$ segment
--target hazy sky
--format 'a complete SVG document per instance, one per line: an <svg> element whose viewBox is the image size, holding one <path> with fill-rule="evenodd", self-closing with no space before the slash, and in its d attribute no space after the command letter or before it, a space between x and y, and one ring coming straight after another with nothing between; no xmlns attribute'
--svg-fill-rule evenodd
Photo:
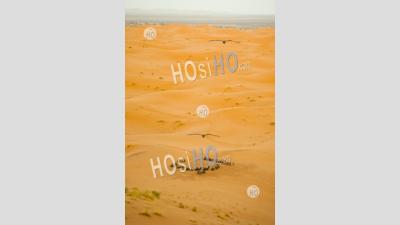
<svg viewBox="0 0 400 225"><path fill-rule="evenodd" d="M166 10L164 9L183 10L199 11L216 12L225 12L239 14L256 14L271 15L275 14L274 0L126 0L126 9L144 9L142 10L150 9L156 10L157 9Z"/></svg>

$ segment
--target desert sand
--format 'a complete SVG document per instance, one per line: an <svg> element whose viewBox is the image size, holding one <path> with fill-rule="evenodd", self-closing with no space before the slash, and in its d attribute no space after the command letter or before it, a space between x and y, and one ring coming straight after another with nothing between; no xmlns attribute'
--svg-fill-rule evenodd
<svg viewBox="0 0 400 225"><path fill-rule="evenodd" d="M138 25L126 26L126 84L126 225L229 225L233 224L252 225L271 225L275 224L274 173L274 139L275 121L274 110L275 54L274 45L275 39L274 28L255 28L251 29L225 28L203 25L152 25L158 32L155 40L145 40L143 32L147 25ZM200 175L189 170L183 173L178 171L173 175L154 178L148 159L158 157L162 160L165 155L183 156L185 151L209 145L215 146L221 156L229 155L234 164ZM171 73L170 65L190 59L195 62L203 62L206 57L211 57L229 51L236 51L240 64L247 64L246 68L237 72L189 82L174 84ZM253 199L248 197L246 193L247 186L256 184L261 190L260 197ZM209 107L210 113L207 118L199 118L196 113L197 106L205 104ZM191 133L211 133L219 136L206 137L187 135ZM228 39L236 41L224 43L212 40Z"/></svg>

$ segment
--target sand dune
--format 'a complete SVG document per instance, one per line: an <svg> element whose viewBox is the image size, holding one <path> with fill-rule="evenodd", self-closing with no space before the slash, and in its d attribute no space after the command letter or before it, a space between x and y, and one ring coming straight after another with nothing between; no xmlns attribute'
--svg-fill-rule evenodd
<svg viewBox="0 0 400 225"><path fill-rule="evenodd" d="M203 25L158 25L153 27L157 30L157 38L151 42L143 39L143 31L147 26L126 26L126 193L126 225L166 224L177 225L183 224L214 225L221 224L270 225L274 224L274 70L274 29L270 28L244 29L230 28L221 28ZM199 175L192 171L181 172L177 171L175 175L154 178L149 163L150 158L163 157L167 154L181 156L193 148L205 147L209 145L215 146L221 155L229 155L235 164ZM189 59L200 63L207 57L234 50L238 56L240 64L246 64L248 68L232 73L189 82L174 84L169 66ZM261 195L255 199L249 198L246 193L247 186L257 184L261 190ZM196 106L206 104L211 111L207 118L199 118L196 114ZM209 133L217 135L204 137L188 135L192 133ZM238 41L225 43L209 41L216 39L228 39Z"/></svg>

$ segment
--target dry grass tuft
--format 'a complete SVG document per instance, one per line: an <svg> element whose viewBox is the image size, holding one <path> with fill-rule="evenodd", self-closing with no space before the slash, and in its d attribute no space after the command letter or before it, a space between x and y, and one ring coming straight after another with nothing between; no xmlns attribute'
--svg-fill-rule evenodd
<svg viewBox="0 0 400 225"><path fill-rule="evenodd" d="M125 188L125 196L135 200L137 199L148 200L152 201L160 198L161 193L153 190L153 191L146 190L142 191L137 188L133 188L129 189L130 188Z"/></svg>

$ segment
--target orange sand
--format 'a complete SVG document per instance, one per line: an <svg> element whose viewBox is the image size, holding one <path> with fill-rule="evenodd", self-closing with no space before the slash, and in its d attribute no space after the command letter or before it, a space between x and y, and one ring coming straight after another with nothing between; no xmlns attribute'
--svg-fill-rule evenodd
<svg viewBox="0 0 400 225"><path fill-rule="evenodd" d="M205 225L218 224L270 225L274 224L274 56L274 28L249 29L221 28L209 26L171 25L161 25L153 26L157 31L157 39L147 42L142 35L146 26L126 26L126 185L127 189L136 188L142 191L153 190L161 193L160 198L151 199L126 195L126 225L148 225ZM165 170L163 177L153 178L149 159L159 157L163 160L164 155L184 156L184 151L194 148L205 147L210 144L214 145L221 155L230 155L235 166L224 166L217 170L198 175L194 172L177 173L172 176L166 175ZM173 83L170 67L171 62L175 66L189 59L195 62L204 62L206 57L211 57L234 50L239 57L239 64L249 64L247 70L238 71L233 74L202 79L177 85ZM255 199L249 198L246 193L247 186L257 184L261 190L261 195ZM196 106L204 104L210 108L210 115L203 120L196 115ZM189 133L213 133L220 137L211 136L204 138L186 135ZM208 41L215 39L231 39L239 42L220 43Z"/></svg>

